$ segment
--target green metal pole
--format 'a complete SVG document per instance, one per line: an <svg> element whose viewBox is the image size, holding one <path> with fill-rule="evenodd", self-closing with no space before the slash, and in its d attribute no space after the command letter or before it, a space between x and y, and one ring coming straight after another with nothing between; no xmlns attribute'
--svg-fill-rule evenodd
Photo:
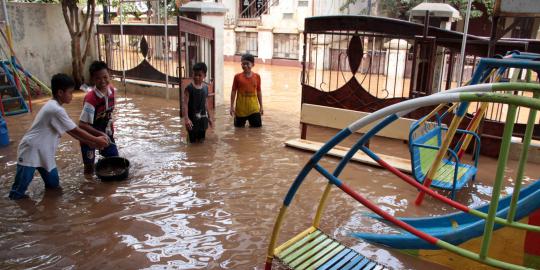
<svg viewBox="0 0 540 270"><path fill-rule="evenodd" d="M518 197L521 189L524 172L526 163L527 163L528 151L532 137L533 132L537 113L537 111L531 108L529 114L527 125L523 142L523 148L520 156L517 174L516 181L513 192L509 211L507 219L508 222L513 222L515 217ZM533 92L533 98L539 98L540 96L539 92Z"/></svg>
<svg viewBox="0 0 540 270"><path fill-rule="evenodd" d="M459 247L444 241L440 240L437 242L437 246L459 255L479 262L487 265L502 269L521 270L533 270L530 268L502 261L496 259L490 258L481 259L479 255L473 252Z"/></svg>
<svg viewBox="0 0 540 270"><path fill-rule="evenodd" d="M500 148L495 181L493 185L492 197L485 226L480 255L480 260L485 260L486 256L488 252L493 232L494 222L496 215L497 208L500 196L500 192L503 184L505 167L507 166L508 156L510 146L512 133L515 121L517 106L515 105L509 105L506 121L506 124L503 133L502 143Z"/></svg>

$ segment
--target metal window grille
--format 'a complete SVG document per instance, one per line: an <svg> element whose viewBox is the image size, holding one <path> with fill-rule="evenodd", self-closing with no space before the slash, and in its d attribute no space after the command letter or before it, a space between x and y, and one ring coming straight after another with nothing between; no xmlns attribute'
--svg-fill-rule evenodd
<svg viewBox="0 0 540 270"><path fill-rule="evenodd" d="M239 55L247 53L257 56L258 48L258 33L256 32L236 32L236 54Z"/></svg>
<svg viewBox="0 0 540 270"><path fill-rule="evenodd" d="M283 19L293 19L294 14L292 13L283 13Z"/></svg>
<svg viewBox="0 0 540 270"><path fill-rule="evenodd" d="M274 43L273 56L274 58L297 59L299 58L299 48L298 41L299 37L298 34L274 34Z"/></svg>

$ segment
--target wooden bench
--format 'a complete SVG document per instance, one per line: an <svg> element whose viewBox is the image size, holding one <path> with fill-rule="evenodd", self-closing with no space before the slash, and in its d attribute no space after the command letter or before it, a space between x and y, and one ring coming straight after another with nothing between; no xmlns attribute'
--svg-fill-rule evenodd
<svg viewBox="0 0 540 270"><path fill-rule="evenodd" d="M300 121L302 125L302 133L301 138L306 139L308 125L312 125L340 129L340 130L357 120L369 115L370 113L324 106L303 103L302 106ZM417 120L405 118L400 118L390 124L378 133L377 136L408 141L408 133L410 126ZM358 133L364 133L371 129L376 123L373 123L359 130Z"/></svg>
<svg viewBox="0 0 540 270"><path fill-rule="evenodd" d="M370 114L369 113L350 110L303 103L302 108L300 121L302 125L302 138L289 140L285 144L290 147L314 152L319 150L323 143L306 140L307 126L311 125L339 129L343 129L353 122ZM377 136L406 141L408 140L408 133L410 126L415 120L404 118L400 118L389 125L378 133ZM407 173L411 173L411 161L407 159L381 154L376 154L382 159L399 170ZM360 151L354 155L352 160L370 165L378 166L378 163L362 152ZM337 146L328 153L332 156L342 157L349 151L348 147ZM360 133L365 133L374 125L372 124L358 131Z"/></svg>

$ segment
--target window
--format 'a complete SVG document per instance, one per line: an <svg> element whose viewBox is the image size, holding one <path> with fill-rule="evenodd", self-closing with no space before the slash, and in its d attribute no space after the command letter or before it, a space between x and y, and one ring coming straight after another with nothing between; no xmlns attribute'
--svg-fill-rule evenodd
<svg viewBox="0 0 540 270"><path fill-rule="evenodd" d="M298 60L299 56L299 47L298 43L299 35L297 34L274 34L274 42L273 57L276 58L293 59Z"/></svg>
<svg viewBox="0 0 540 270"><path fill-rule="evenodd" d="M308 7L309 3L309 1L303 0L299 0L298 3L298 7Z"/></svg>
<svg viewBox="0 0 540 270"><path fill-rule="evenodd" d="M293 19L293 15L295 14L291 13L283 13L283 19Z"/></svg>
<svg viewBox="0 0 540 270"><path fill-rule="evenodd" d="M258 33L256 32L236 32L236 53L237 55L241 55L247 53L257 56L258 48Z"/></svg>

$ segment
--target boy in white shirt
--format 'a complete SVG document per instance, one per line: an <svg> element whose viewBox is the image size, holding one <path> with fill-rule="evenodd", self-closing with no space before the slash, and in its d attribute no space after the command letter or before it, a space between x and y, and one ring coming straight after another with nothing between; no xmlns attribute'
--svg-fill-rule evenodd
<svg viewBox="0 0 540 270"><path fill-rule="evenodd" d="M59 178L55 160L55 154L62 135L66 132L76 139L99 148L103 148L108 145L108 141L106 137L102 136L96 137L81 129L70 119L62 105L70 103L72 99L72 93L74 89L75 83L68 75L62 74L55 74L51 80L51 85L53 98L46 103L41 109L34 120L32 126L23 137L19 145L18 152L18 160L15 180L10 191L9 198L14 200L28 197L25 193L33 177L36 168L44 180L46 188L55 188L59 187Z"/></svg>

